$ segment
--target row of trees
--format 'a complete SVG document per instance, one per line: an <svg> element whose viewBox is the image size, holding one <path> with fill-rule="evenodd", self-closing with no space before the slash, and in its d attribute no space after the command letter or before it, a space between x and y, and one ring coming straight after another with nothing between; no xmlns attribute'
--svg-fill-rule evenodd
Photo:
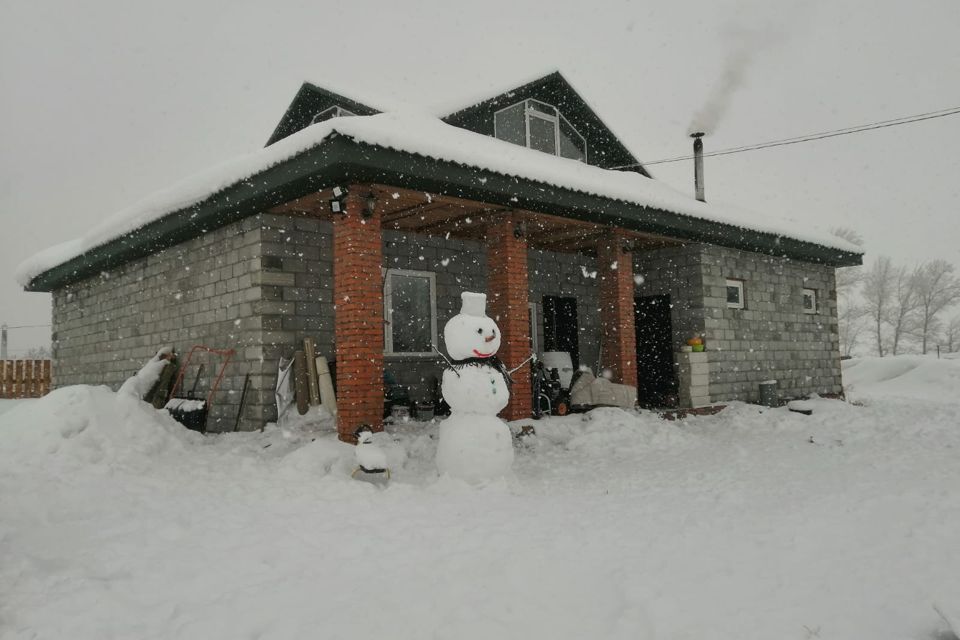
<svg viewBox="0 0 960 640"><path fill-rule="evenodd" d="M936 259L910 267L895 264L889 257L880 257L864 267L848 267L837 270L838 310L841 348L844 355L852 355L859 346L880 356L919 351L924 354L938 346L948 352L960 350L960 313L949 315L960 302L960 281L952 264L944 260ZM859 236L849 229L837 229L836 234L857 244L861 243Z"/></svg>

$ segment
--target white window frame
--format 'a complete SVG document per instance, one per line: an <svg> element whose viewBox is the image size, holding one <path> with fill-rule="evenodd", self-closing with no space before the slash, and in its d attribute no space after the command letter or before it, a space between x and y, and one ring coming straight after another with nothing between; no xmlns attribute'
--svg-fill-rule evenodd
<svg viewBox="0 0 960 640"><path fill-rule="evenodd" d="M537 308L537 303L533 302L529 302L528 305L529 315L530 333L531 347L532 353L539 355L540 354L539 347L538 332L539 322L539 316Z"/></svg>
<svg viewBox="0 0 960 640"><path fill-rule="evenodd" d="M336 117L355 116L356 114L338 105L335 105L327 108L314 115L310 122L311 125ZM334 114L330 116L325 115L332 112Z"/></svg>
<svg viewBox="0 0 960 640"><path fill-rule="evenodd" d="M588 163L588 145L585 138L562 114L556 106L534 98L529 98L498 110L494 112L494 137L499 139L496 122L499 113L515 107L519 104L523 105L525 133L525 146L530 149L530 118L534 117L554 123L555 151L553 155L560 157L560 120L562 119L566 124L579 138L583 146L583 163ZM531 101L553 109L553 115L536 110L530 105Z"/></svg>
<svg viewBox="0 0 960 640"><path fill-rule="evenodd" d="M384 356L410 356L414 357L435 356L435 351L419 352L393 352L392 322L392 275L427 278L429 282L431 320L430 325L431 334L430 339L431 347L437 347L437 316L436 293L436 276L435 272L399 269L383 269L384 279L383 317L384 321Z"/></svg>
<svg viewBox="0 0 960 640"><path fill-rule="evenodd" d="M726 296L726 288L731 287L736 287L739 291L739 302L737 303L727 301L726 304L727 308L738 309L745 309L745 284L743 280L732 278L727 278L725 285L725 298Z"/></svg>
<svg viewBox="0 0 960 640"><path fill-rule="evenodd" d="M803 312L806 314L818 314L818 298L816 289L808 288L803 288L801 301L803 306ZM808 309L804 303L805 296L810 294L813 304L812 308Z"/></svg>

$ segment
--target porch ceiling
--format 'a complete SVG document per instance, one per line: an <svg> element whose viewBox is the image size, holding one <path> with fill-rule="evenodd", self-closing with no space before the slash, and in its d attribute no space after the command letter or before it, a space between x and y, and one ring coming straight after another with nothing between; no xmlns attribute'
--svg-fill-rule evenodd
<svg viewBox="0 0 960 640"><path fill-rule="evenodd" d="M362 193L375 196L383 227L392 230L480 241L485 239L488 225L502 214L509 212L519 213L524 219L526 240L531 248L568 253L595 253L598 241L616 230L629 250L642 250L683 244L682 240L552 215L547 213L507 207L471 200L378 184L353 186ZM330 213L328 202L334 197L328 189L270 208L269 213L289 215L315 215L330 219L334 214Z"/></svg>

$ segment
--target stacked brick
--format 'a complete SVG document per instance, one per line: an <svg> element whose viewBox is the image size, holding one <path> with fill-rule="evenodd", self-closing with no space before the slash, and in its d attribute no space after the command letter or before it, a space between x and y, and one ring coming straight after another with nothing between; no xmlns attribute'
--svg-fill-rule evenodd
<svg viewBox="0 0 960 640"><path fill-rule="evenodd" d="M345 213L335 217L333 225L335 326L336 342L336 373L339 438L344 441L355 442L353 432L361 424L368 424L375 428L382 428L384 348L382 258L382 237L379 213L364 214L364 200L353 193L347 197Z"/></svg>
<svg viewBox="0 0 960 640"><path fill-rule="evenodd" d="M502 335L502 345L497 356L512 369L530 356L530 344L528 310L529 297L527 244L518 228L519 221L515 213L493 221L488 225L487 232L488 297L487 312L499 325ZM532 401L530 369L528 365L518 371L514 376L510 402L500 415L505 419L512 420L530 417Z"/></svg>
<svg viewBox="0 0 960 640"><path fill-rule="evenodd" d="M637 384L636 340L634 306L634 288L632 256L630 252L622 250L622 239L614 233L607 237L597 247L597 268L600 292L601 344L602 349L601 362L603 367L611 369L615 381L632 386Z"/></svg>

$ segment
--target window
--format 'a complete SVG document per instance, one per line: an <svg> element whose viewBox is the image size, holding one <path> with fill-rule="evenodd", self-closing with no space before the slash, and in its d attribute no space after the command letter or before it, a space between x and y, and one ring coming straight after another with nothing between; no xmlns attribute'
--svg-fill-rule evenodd
<svg viewBox="0 0 960 640"><path fill-rule="evenodd" d="M556 107L534 99L528 99L497 111L494 115L494 135L499 139L554 155L578 160L582 162L587 162L587 147L585 139L569 122Z"/></svg>
<svg viewBox="0 0 960 640"><path fill-rule="evenodd" d="M726 279L726 288L727 308L741 309L745 308L744 283L742 280L732 279Z"/></svg>
<svg viewBox="0 0 960 640"><path fill-rule="evenodd" d="M539 354L538 325L539 326L537 308L537 304L531 301L528 306L530 345L532 353Z"/></svg>
<svg viewBox="0 0 960 640"><path fill-rule="evenodd" d="M356 116L356 114L339 106L332 106L316 114L311 120L310 124L314 124L336 117Z"/></svg>
<svg viewBox="0 0 960 640"><path fill-rule="evenodd" d="M421 355L432 355L437 333L435 273L429 272L388 269L385 274L384 293L385 353L390 354Z"/></svg>
<svg viewBox="0 0 960 640"><path fill-rule="evenodd" d="M817 293L815 289L803 288L803 311L807 314L817 314Z"/></svg>

